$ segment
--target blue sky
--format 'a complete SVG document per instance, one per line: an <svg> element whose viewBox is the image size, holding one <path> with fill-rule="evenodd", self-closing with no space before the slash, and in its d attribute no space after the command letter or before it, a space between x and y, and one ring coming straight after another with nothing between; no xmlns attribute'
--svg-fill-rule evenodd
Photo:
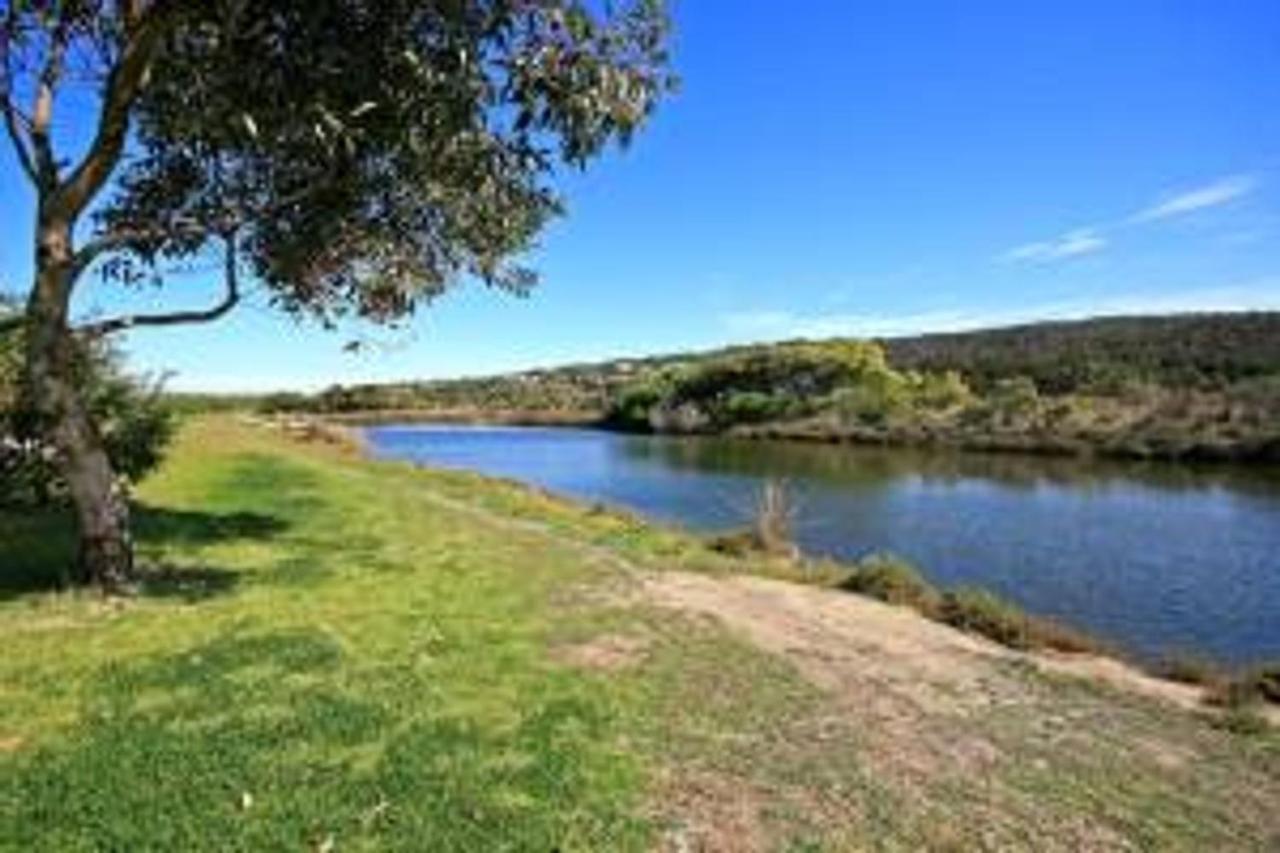
<svg viewBox="0 0 1280 853"><path fill-rule="evenodd" d="M535 257L544 284L526 300L464 284L402 330L348 329L333 335L271 313L259 297L215 326L135 331L124 343L137 370L174 370L174 388L228 390L320 387L329 383L452 376L801 335L896 334L1095 314L1280 307L1280 5L1273 1L1032 3L1010 0L779 3L675 0L677 66L684 85L629 151L610 155L587 173L562 176L571 212L547 232ZM7 150L0 157L0 283L21 292L29 277L31 199ZM214 282L184 281L160 303L154 295L124 297L93 280L79 297L80 312L115 311L124 305L196 305L214 299ZM342 347L357 334L369 344L353 355Z"/></svg>

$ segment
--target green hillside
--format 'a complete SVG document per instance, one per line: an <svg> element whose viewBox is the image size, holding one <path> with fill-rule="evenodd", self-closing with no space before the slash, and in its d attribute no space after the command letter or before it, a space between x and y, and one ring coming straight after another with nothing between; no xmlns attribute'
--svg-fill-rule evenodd
<svg viewBox="0 0 1280 853"><path fill-rule="evenodd" d="M266 410L368 415L489 418L602 422L619 429L665 432L718 432L815 440L947 445L981 449L1178 458L1277 459L1280 451L1280 312L1144 317L1117 317L868 341L837 339L737 346L705 352L622 359L481 378L331 388L315 396L277 395L261 402Z"/></svg>

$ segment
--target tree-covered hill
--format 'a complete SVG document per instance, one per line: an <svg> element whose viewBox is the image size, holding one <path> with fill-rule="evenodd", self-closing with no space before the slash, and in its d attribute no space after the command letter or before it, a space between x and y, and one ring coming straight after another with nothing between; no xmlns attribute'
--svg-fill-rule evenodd
<svg viewBox="0 0 1280 853"><path fill-rule="evenodd" d="M622 359L482 378L330 388L316 396L278 395L262 401L266 410L391 416L492 418L607 422L615 428L667 432L718 432L825 440L867 441L1059 452L1090 452L1147 457L1280 458L1280 312L1145 317L1118 317L868 341L833 339L738 346L700 353Z"/></svg>
<svg viewBox="0 0 1280 853"><path fill-rule="evenodd" d="M1059 394L1100 382L1124 379L1146 381L1165 386L1208 388L1280 371L1280 312L1255 312L1134 317L1108 317L1079 321L1042 323L970 332L903 337L884 341L891 362L898 368L924 370L957 370L979 389L1009 375L1024 375L1034 380L1042 391Z"/></svg>
<svg viewBox="0 0 1280 853"><path fill-rule="evenodd" d="M1022 376L1032 379L1042 393L1063 393L1127 381L1150 383L1161 387L1211 389L1238 381L1280 373L1280 311L1107 318L1041 323L985 330L880 339L890 364L897 369L932 372L957 371L974 389L985 390L1001 379ZM333 387L316 396L274 395L267 403L281 409L344 411L403 409L559 410L586 413L606 410L619 390L647 373L748 353L766 351L782 344L761 344L639 358L626 358L478 378Z"/></svg>

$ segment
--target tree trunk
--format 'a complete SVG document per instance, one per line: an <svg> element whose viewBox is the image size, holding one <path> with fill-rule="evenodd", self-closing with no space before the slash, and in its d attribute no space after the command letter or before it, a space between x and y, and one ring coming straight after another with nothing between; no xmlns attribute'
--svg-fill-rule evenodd
<svg viewBox="0 0 1280 853"><path fill-rule="evenodd" d="M76 380L78 348L68 322L70 296L74 285L69 223L41 222L37 239L36 280L27 309L27 378L32 401L56 452L59 466L75 509L79 530L78 578L99 584L105 594L122 591L133 579L133 557L126 496L107 455L99 433L88 412Z"/></svg>

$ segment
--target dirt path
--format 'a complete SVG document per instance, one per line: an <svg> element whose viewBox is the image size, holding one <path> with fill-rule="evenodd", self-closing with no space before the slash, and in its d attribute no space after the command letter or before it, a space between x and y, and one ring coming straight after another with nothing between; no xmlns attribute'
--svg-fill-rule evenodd
<svg viewBox="0 0 1280 853"><path fill-rule="evenodd" d="M1072 850L1197 849L1280 850L1279 778L1272 759L1243 760L1248 746L1211 727L1196 688L1150 678L1116 661L1086 656L1052 657L1019 653L926 620L914 612L853 595L758 577L716 577L673 572L646 575L639 586L646 602L720 624L731 633L787 661L828 697L803 717L787 723L779 735L791 756L803 756L808 789L803 796L813 823L846 832L854 850L883 832L867 803L886 795L895 806L880 816L908 849ZM722 850L778 849L777 839L742 844L715 834L718 816L731 813L751 782L721 783L721 802L700 801L703 834L683 849ZM830 794L855 774L872 783L881 794Z"/></svg>
<svg viewBox="0 0 1280 853"><path fill-rule="evenodd" d="M642 588L653 601L672 608L714 617L762 648L789 659L816 684L851 702L887 695L925 707L981 708L999 699L1000 688L1015 689L1013 682L997 673L1022 663L1044 672L1088 678L1189 709L1202 708L1200 689L1150 677L1120 662L1093 656L1062 656L1020 653L919 617L915 612L855 595L752 576L720 578L677 572L647 575Z"/></svg>

